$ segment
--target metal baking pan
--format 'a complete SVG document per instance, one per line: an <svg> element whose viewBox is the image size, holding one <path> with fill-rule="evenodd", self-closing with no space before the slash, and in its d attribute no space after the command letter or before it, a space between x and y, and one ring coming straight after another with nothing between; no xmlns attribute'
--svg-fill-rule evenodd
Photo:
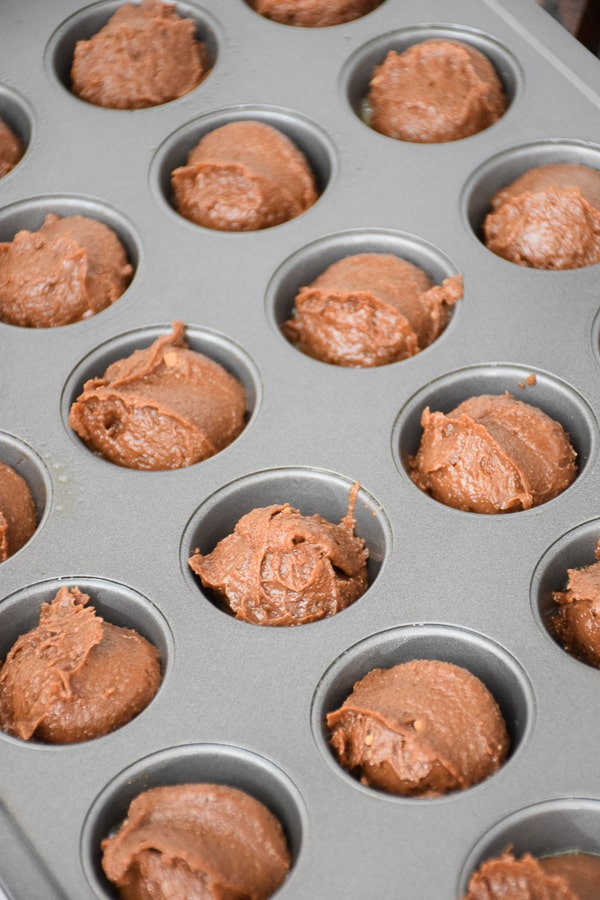
<svg viewBox="0 0 600 900"><path fill-rule="evenodd" d="M28 144L24 160L0 182L0 240L10 240L19 228L37 228L48 211L98 216L119 231L136 269L131 286L113 306L87 321L56 329L23 329L0 323L0 458L17 466L31 484L41 522L32 540L0 567L0 658L61 583L87 587L108 619L136 627L160 647L164 681L153 703L127 726L99 740L59 748L0 735L0 885L10 900L114 898L100 868L99 840L121 821L131 797L148 785L189 780L219 780L250 791L280 816L294 860L280 900L382 897L457 899L478 860L510 843L536 853L578 849L600 853L600 721L595 714L600 673L563 653L546 628L551 591L563 587L563 568L591 561L600 526L598 450L600 296L597 267L561 272L526 270L492 255L479 240L479 225L495 187L541 161L580 161L600 169L600 66L594 57L534 2L504 0L386 0L371 14L345 25L320 29L291 28L263 19L241 0L177 4L195 19L213 70L194 92L163 106L137 111L106 110L86 104L68 92L68 73L74 42L98 29L119 4L4 0L0 10L0 112ZM402 799L371 791L340 770L328 748L324 718L368 669L413 657L436 657L464 665L483 678L504 711L512 741L511 757L495 776L469 790L434 800ZM67 426L68 407L87 376L127 349L146 345L177 318L187 323L191 344L209 350L245 382L249 399L249 422L237 441L209 460L173 473L121 469L91 454ZM354 481L360 482L357 529L371 550L371 586L359 601L333 618L294 629L262 629L234 620L205 596L185 563L195 545L217 541L251 506L283 501L338 522ZM480 390L508 391L552 413L570 433L579 456L580 473L571 488L545 506L505 516L478 516L441 506L414 487L404 467L418 440L420 408L427 403L445 408ZM373 370L342 369L317 362L298 353L279 333L298 287L347 252L394 251L425 268L434 280L461 271L466 292L438 341L412 359ZM316 174L321 197L309 211L282 226L244 235L209 231L181 218L172 206L168 174L206 130L235 118L255 118L279 126L304 150ZM437 35L464 39L488 53L502 77L511 105L498 123L470 139L439 145L410 145L376 134L359 117L371 68L392 48Z"/></svg>

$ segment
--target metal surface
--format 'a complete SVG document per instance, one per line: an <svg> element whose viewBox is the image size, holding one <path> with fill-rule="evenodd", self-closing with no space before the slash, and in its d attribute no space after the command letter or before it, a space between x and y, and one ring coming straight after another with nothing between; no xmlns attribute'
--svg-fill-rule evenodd
<svg viewBox="0 0 600 900"><path fill-rule="evenodd" d="M99 841L122 817L130 797L149 784L188 779L225 781L252 791L281 816L295 861L280 900L386 898L457 900L473 863L494 843L522 845L529 833L549 849L600 848L599 673L567 656L546 632L549 591L562 587L554 558L582 561L600 533L598 449L600 292L598 266L567 272L528 271L489 254L475 233L494 183L540 159L583 160L600 169L600 65L537 4L514 0L386 0L375 12L350 24L326 29L289 28L260 18L241 0L179 5L196 19L214 58L214 70L195 92L159 108L129 112L100 109L78 101L65 87L74 40L96 29L119 4L101 3L79 10L76 0L4 0L0 6L0 111L28 140L27 156L0 184L0 240L11 239L18 227L38 227L46 210L87 212L117 227L137 268L131 287L112 308L85 322L47 331L0 326L0 458L17 463L32 483L42 518L33 540L0 567L0 656L60 581L95 589L107 618L132 624L158 643L166 671L161 691L148 708L129 725L97 741L62 748L27 743L0 734L1 835L0 883L14 900L59 896L72 900L114 896L99 870ZM367 668L414 656L436 656L466 665L488 682L507 718L514 750L500 773L471 790L436 800L396 799L365 789L340 770L327 749L322 717ZM70 402L90 368L123 348L146 343L176 319L184 320L200 347L209 347L246 381L252 416L243 434L224 452L187 470L150 473L123 470L93 456L69 430L66 419ZM339 520L353 481L361 482L359 529L372 549L372 587L355 605L330 620L294 629L262 629L235 621L207 600L184 562L197 541L216 538L253 504L285 501ZM420 402L449 403L483 387L509 391L554 413L570 432L580 455L581 475L562 496L529 512L487 518L444 508L413 487L402 464L417 442ZM297 353L278 332L298 285L341 254L392 247L425 265L435 278L462 271L466 292L442 338L414 359L373 370L346 370L318 363ZM168 173L209 126L245 115L276 123L302 145L316 170L323 193L313 208L292 222L263 232L236 235L208 231L182 219L169 204ZM355 114L372 60L418 33L462 36L490 51L512 99L499 123L472 138L444 145L410 145L375 134ZM530 372L537 374L537 385L520 387Z"/></svg>

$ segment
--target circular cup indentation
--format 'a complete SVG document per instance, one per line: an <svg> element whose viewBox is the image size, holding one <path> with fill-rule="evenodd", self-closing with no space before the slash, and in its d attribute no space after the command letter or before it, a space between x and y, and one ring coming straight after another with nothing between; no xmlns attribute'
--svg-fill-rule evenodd
<svg viewBox="0 0 600 900"><path fill-rule="evenodd" d="M25 154L32 140L33 128L33 116L28 106L20 96L4 85L0 84L0 117L22 143Z"/></svg>
<svg viewBox="0 0 600 900"><path fill-rule="evenodd" d="M528 852L537 858L576 851L600 855L600 801L582 798L570 798L544 801L513 813L495 825L475 846L469 854L461 872L456 897L462 897L466 892L470 876L487 860L500 856L508 847L512 847L516 857Z"/></svg>
<svg viewBox="0 0 600 900"><path fill-rule="evenodd" d="M423 798L403 798L364 786L340 766L329 743L329 731L326 724L327 715L340 707L352 691L354 684L376 668L388 668L416 659L440 660L465 668L482 681L495 699L505 720L510 741L509 757L505 766L522 746L531 732L535 716L535 703L532 689L526 675L514 658L501 647L478 633L448 625L420 624L397 627L371 636L351 647L338 657L324 674L315 691L311 712L311 724L314 738L323 756L340 775L358 789L385 799L423 802ZM446 796L450 798L458 796L456 792Z"/></svg>
<svg viewBox="0 0 600 900"><path fill-rule="evenodd" d="M84 102L71 92L71 70L75 46L78 41L88 40L100 30L123 4L121 0L103 0L77 12L64 21L52 35L47 45L46 56L50 70L68 93L80 102ZM191 18L196 24L196 39L203 44L204 61L210 74L216 62L218 47L218 29L212 16L204 10L187 2L177 2L173 6L180 17ZM139 112L139 110L117 110L117 112Z"/></svg>
<svg viewBox="0 0 600 900"><path fill-rule="evenodd" d="M109 365L131 355L135 350L147 348L159 337L170 332L172 327L165 325L153 325L127 332L102 344L82 359L67 379L61 398L61 413L65 429L78 446L86 447L68 424L70 408L82 391L86 381L102 376ZM245 389L247 401L247 419L244 431L256 415L262 396L262 385L258 371L253 361L239 345L219 332L206 328L194 326L185 326L185 340L191 350L203 354L218 363L241 382ZM93 454L101 462L113 465L100 456Z"/></svg>
<svg viewBox="0 0 600 900"><path fill-rule="evenodd" d="M160 200L183 221L189 221L180 216L175 204L171 183L171 173L175 169L186 164L189 153L206 134L232 122L253 121L268 125L284 134L305 156L315 179L318 197L317 202L334 176L336 165L335 153L329 137L319 126L303 116L286 109L264 106L243 105L219 110L187 123L169 136L158 149L151 163L151 182L156 189ZM247 234L256 232L221 232L225 234ZM203 227L190 222L193 227Z"/></svg>
<svg viewBox="0 0 600 900"><path fill-rule="evenodd" d="M600 519L594 519L584 523L569 531L552 544L543 555L535 568L531 582L530 593L533 614L537 621L553 642L566 652L556 634L552 624L552 618L558 607L553 600L553 592L566 590L568 578L568 570L589 566L597 562L595 551L600 535ZM576 661L585 664L574 655L566 654Z"/></svg>
<svg viewBox="0 0 600 900"><path fill-rule="evenodd" d="M188 560L196 548L205 555L213 550L218 542L232 533L238 520L253 509L286 502L306 516L317 514L333 523L338 523L348 511L349 495L353 482L348 478L323 470L298 467L287 467L266 470L247 475L223 487L208 498L193 515L185 528L180 548L182 569L185 577L194 590L198 590L221 611L228 612L221 601L202 587L199 580L189 567ZM369 589L371 588L391 550L391 528L382 507L373 496L362 487L358 491L354 512L356 523L355 533L365 541L369 551L368 566Z"/></svg>
<svg viewBox="0 0 600 900"><path fill-rule="evenodd" d="M0 461L14 469L20 475L24 478L30 490L34 502L37 524L36 530L32 538L36 535L47 517L51 503L52 491L52 484L47 468L39 456L26 444L12 435L5 432L0 432Z"/></svg>
<svg viewBox="0 0 600 900"><path fill-rule="evenodd" d="M284 772L267 759L247 750L229 745L215 744L195 744L166 749L140 760L114 778L97 797L90 809L83 826L80 845L82 864L90 884L99 897L110 898L119 896L102 873L100 842L116 830L125 818L131 801L143 791L159 786L192 783L210 783L230 786L246 792L264 804L281 823L288 842L292 861L292 871L288 877L293 877L293 867L297 864L306 828L306 814L302 798L294 784Z"/></svg>
<svg viewBox="0 0 600 900"><path fill-rule="evenodd" d="M77 588L90 597L89 603L105 621L114 625L135 630L157 648L161 661L163 685L173 652L173 641L170 628L163 615L152 602L132 588L120 583L93 576L69 576L53 578L29 585L2 599L0 603L0 659L3 660L19 636L28 632L38 625L41 604L51 602L62 587ZM27 742L0 732L4 739L17 742L24 746L40 746L40 742L32 740ZM43 744L50 749L60 749L63 745Z"/></svg>
<svg viewBox="0 0 600 900"><path fill-rule="evenodd" d="M581 165L600 170L600 146L590 142L562 139L549 139L529 143L506 150L487 160L473 172L463 188L461 200L462 214L477 239L485 246L483 231L483 223L491 207L491 201L497 192L509 185L526 172L543 165L569 163ZM551 271L578 271L569 269L563 270L556 269ZM533 271L549 271L545 269L533 269Z"/></svg>
<svg viewBox="0 0 600 900"><path fill-rule="evenodd" d="M523 77L520 65L511 52L493 37L472 28L441 24L424 24L381 35L357 50L348 60L342 70L341 77L342 88L351 108L359 119L368 125L370 114L367 98L371 79L375 68L383 62L390 50L400 54L412 46L428 40L445 40L464 43L486 56L494 67L503 87L507 100L507 110L514 101L522 85Z"/></svg>
<svg viewBox="0 0 600 900"><path fill-rule="evenodd" d="M447 413L468 398L484 394L503 394L507 391L517 399L536 407L561 424L568 435L577 455L578 474L575 483L582 475L596 454L597 440L597 423L593 412L583 397L572 387L557 377L537 369L513 364L498 363L472 366L445 374L431 382L412 396L399 413L393 428L392 453L399 469L410 480L409 458L417 453L422 433L420 422L423 409L428 406L431 410ZM529 383L531 374L535 377L535 384ZM455 513L463 513L448 506Z"/></svg>
<svg viewBox="0 0 600 900"><path fill-rule="evenodd" d="M132 281L115 303L121 303L135 278L135 274L140 262L140 240L134 227L126 217L110 206L90 197L57 195L46 195L20 201L0 209L0 242L11 242L19 231L24 230L35 232L43 225L45 217L51 213L61 217L81 216L96 220L111 228L123 246L129 261L134 270ZM96 315L104 313L112 307L109 306ZM75 322L65 327L77 326L80 322Z"/></svg>
<svg viewBox="0 0 600 900"><path fill-rule="evenodd" d="M450 260L432 244L411 234L383 229L369 229L365 228L339 232L317 240L299 250L291 256L276 270L267 288L266 297L267 314L279 334L282 324L291 317L296 296L301 287L308 285L330 266L344 257L365 253L375 253L392 254L422 269L435 284L440 284L446 278L458 274L458 270ZM434 344L445 334L456 316L456 308L453 308L448 326Z"/></svg>

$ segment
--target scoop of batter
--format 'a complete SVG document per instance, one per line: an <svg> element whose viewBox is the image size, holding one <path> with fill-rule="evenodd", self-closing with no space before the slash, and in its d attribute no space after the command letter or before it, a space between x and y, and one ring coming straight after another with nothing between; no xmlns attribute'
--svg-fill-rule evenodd
<svg viewBox="0 0 600 900"><path fill-rule="evenodd" d="M127 818L117 833L102 842L102 865L107 878L116 885L122 900L156 900L160 898L196 898L203 900L267 900L285 880L290 866L290 855L281 825L263 804L246 793L228 786L198 783L156 787L137 796L130 805Z"/></svg>
<svg viewBox="0 0 600 900"><path fill-rule="evenodd" d="M152 470L183 468L212 456L232 442L245 427L246 395L243 385L217 362L190 349L184 339L185 326L175 321L172 333L158 338L148 349L134 351L129 357L112 363L101 377L89 380L70 409L69 424L89 448L113 463L130 468Z"/></svg>
<svg viewBox="0 0 600 900"><path fill-rule="evenodd" d="M20 140L2 119L0 119L0 178L7 174L20 160L24 153L24 148Z"/></svg>
<svg viewBox="0 0 600 900"><path fill-rule="evenodd" d="M441 286L436 286L420 268L391 254L366 253L346 257L333 264L308 286L301 288L296 297L294 315L282 327L284 335L302 351L312 357L328 363L342 366L367 367L385 365L414 355L433 342L446 327L452 307L462 295L462 276L447 277Z"/></svg>
<svg viewBox="0 0 600 900"><path fill-rule="evenodd" d="M600 263L600 170L577 164L561 163L542 166L530 170L495 195L491 202L491 211L486 217L483 228L486 246L496 254L516 264L539 269L572 269Z"/></svg>
<svg viewBox="0 0 600 900"><path fill-rule="evenodd" d="M409 142L430 143L446 142L470 136L490 126L502 116L506 109L507 103L501 83L492 64L482 53L468 45L453 41L432 39L412 46L401 53L391 50L382 64L375 68L367 100L370 111L369 124L376 130L390 137Z"/></svg>
<svg viewBox="0 0 600 900"><path fill-rule="evenodd" d="M600 855L577 852L573 852L550 856L539 859L539 864L547 876L562 878L566 881L576 900L596 900L600 895Z"/></svg>
<svg viewBox="0 0 600 900"><path fill-rule="evenodd" d="M406 796L433 797L470 787L493 774L503 763L508 753L509 741L505 723L495 700L481 681L464 668L436 660L412 660L387 669L374 669L358 682L340 708L327 715L327 724L331 731L330 743L342 767L358 777L363 784L393 794Z"/></svg>
<svg viewBox="0 0 600 900"><path fill-rule="evenodd" d="M51 604L42 604L38 626L19 637L9 652L0 670L0 727L5 731L24 740L32 739L48 743L65 744L84 741L107 734L127 723L147 706L161 685L161 671L158 650L136 631L105 622L88 603L89 597L77 588L61 587Z"/></svg>
<svg viewBox="0 0 600 900"><path fill-rule="evenodd" d="M583 853L571 853L537 859L527 852L518 859L508 849L500 857L485 861L472 876L463 900L556 900L596 900L600 895L600 857Z"/></svg>
<svg viewBox="0 0 600 900"><path fill-rule="evenodd" d="M301 214L315 203L317 194L313 175L305 156L284 134L264 123L253 121L234 121L218 128L204 136L190 153L186 165L172 171L172 185L177 209L182 216L204 227L226 231L253 231L278 225Z"/></svg>
<svg viewBox="0 0 600 900"><path fill-rule="evenodd" d="M194 21L189 18L180 18L173 5L151 0L142 0L141 5L126 3L118 9L103 28L88 40L76 42L71 72L72 91L83 100L98 106L119 109L136 109L158 105L185 95L197 86L206 72L202 46L196 39Z"/></svg>
<svg viewBox="0 0 600 900"><path fill-rule="evenodd" d="M115 302L129 285L133 272L124 248L114 232L102 222L82 216L61 218L53 214L48 214L39 230L34 232L24 230L17 233L12 242L0 243L0 320L13 325L40 328L62 326L91 317Z"/></svg>
<svg viewBox="0 0 600 900"><path fill-rule="evenodd" d="M364 593L368 585L367 562L368 551L363 540L354 534L355 521L353 513L358 484L351 491L348 512L339 524L334 524L317 515L304 516L296 509L287 504L254 509L238 521L233 532L218 543L212 552L204 556L196 550L189 560L189 564L204 586L214 592L239 619L258 625L285 626L300 625L334 615L348 606Z"/></svg>
<svg viewBox="0 0 600 900"><path fill-rule="evenodd" d="M32 536L37 526L35 509L32 495L26 480L7 464L0 462L0 563L4 561L18 551Z"/></svg>
<svg viewBox="0 0 600 900"><path fill-rule="evenodd" d="M588 664L600 668L600 539L596 548L596 562L582 568L568 570L568 583L565 592L553 592L553 600L559 606L552 618L553 627L565 650Z"/></svg>
<svg viewBox="0 0 600 900"><path fill-rule="evenodd" d="M501 395L481 395L466 400L449 413L433 412L427 407L422 414L421 422L423 433L417 454L409 460L411 477L417 486L444 504L467 511L482 513L501 513L528 509L553 499L572 483L577 473L575 452L562 426L540 410L505 393Z"/></svg>
<svg viewBox="0 0 600 900"><path fill-rule="evenodd" d="M358 18L368 13L380 4L382 0L250 0L250 4L257 12L265 17L285 25L308 27L320 27L338 25Z"/></svg>

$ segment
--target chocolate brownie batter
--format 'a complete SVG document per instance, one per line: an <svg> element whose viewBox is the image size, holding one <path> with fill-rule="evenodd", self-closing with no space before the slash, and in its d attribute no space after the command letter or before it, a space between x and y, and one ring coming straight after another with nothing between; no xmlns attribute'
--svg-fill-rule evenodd
<svg viewBox="0 0 600 900"><path fill-rule="evenodd" d="M301 214L314 204L317 198L315 180L305 156L285 135L269 125L255 121L235 121L219 127L205 135L190 153L187 164L172 171L172 183L176 208L182 216L204 227L226 231L253 231L278 225Z"/></svg>
<svg viewBox="0 0 600 900"><path fill-rule="evenodd" d="M577 164L560 163L541 166L530 170L495 195L491 202L491 210L486 217L483 228L486 246L494 253L516 264L539 269L572 269L600 263L600 170Z"/></svg>
<svg viewBox="0 0 600 900"><path fill-rule="evenodd" d="M467 137L483 130L498 120L506 110L507 103L501 83L492 64L481 52L468 45L453 41L432 39L412 46L401 53L391 50L382 64L375 68L367 99L370 126L385 135L403 141L422 143L434 143L451 141Z"/></svg>
<svg viewBox="0 0 600 900"><path fill-rule="evenodd" d="M211 553L203 556L197 549L189 560L189 565L205 587L214 592L240 620L259 625L282 626L301 625L331 616L346 608L361 596L368 587L367 563L368 551L363 540L355 535L354 506L358 487L356 483L350 493L348 512L338 525L334 524L317 515L305 516L288 504L254 509L238 521L233 532L218 543Z"/></svg>
<svg viewBox="0 0 600 900"><path fill-rule="evenodd" d="M308 27L320 27L337 25L354 20L366 14L378 6L383 0L249 0L249 4L257 12L265 17L285 25Z"/></svg>
<svg viewBox="0 0 600 900"><path fill-rule="evenodd" d="M600 855L584 853L569 853L554 856L550 856L539 859L539 863L547 876L557 876L563 878L567 883L577 900L597 900L600 896Z"/></svg>
<svg viewBox="0 0 600 900"><path fill-rule="evenodd" d="M0 119L0 178L10 172L23 156L24 152L24 148L20 140L2 119Z"/></svg>
<svg viewBox="0 0 600 900"><path fill-rule="evenodd" d="M0 728L16 737L58 744L80 742L105 735L124 725L145 708L157 692L161 681L160 661L157 649L134 630L110 624L97 615L93 606L86 606L90 598L77 588L61 587L52 603L42 605L38 625L29 632L20 636L9 652L0 670Z"/></svg>
<svg viewBox="0 0 600 900"><path fill-rule="evenodd" d="M562 426L539 409L513 398L508 392L502 395L482 395L469 398L447 414L424 409L421 419L423 433L417 454L409 460L411 478L419 488L446 505L468 511L482 513L502 513L528 509L553 499L572 483L577 473L576 454Z"/></svg>
<svg viewBox="0 0 600 900"><path fill-rule="evenodd" d="M330 743L342 767L358 777L363 784L391 794L418 797L434 797L471 787L496 772L507 757L509 741L505 723L495 700L481 681L464 668L438 660L412 660L387 669L374 669L358 682L340 708L327 715L327 724L331 731Z"/></svg>
<svg viewBox="0 0 600 900"><path fill-rule="evenodd" d="M596 547L596 562L582 568L568 570L568 581L566 591L553 592L553 599L559 608L552 617L552 623L555 631L565 650L581 660L600 669L600 539Z"/></svg>
<svg viewBox="0 0 600 900"><path fill-rule="evenodd" d="M130 283L133 271L121 242L111 228L99 221L79 215L63 218L48 213L39 231L19 231L11 242L0 243L0 320L9 324L25 327L43 328L61 326L89 318L108 307L120 297Z"/></svg>
<svg viewBox="0 0 600 900"><path fill-rule="evenodd" d="M136 109L158 105L185 95L199 84L206 71L202 45L196 39L196 26L192 19L179 17L173 5L151 0L142 0L140 5L126 3L118 9L103 28L88 40L78 41L75 47L71 72L72 90L81 99L98 106L117 109Z"/></svg>
<svg viewBox="0 0 600 900"><path fill-rule="evenodd" d="M69 424L88 447L111 462L124 467L148 470L176 469L191 465L215 454L232 442L244 428L246 417L246 395L243 385L217 362L190 349L184 339L185 325L174 321L172 333L160 337L148 348L134 351L129 357L112 363L101 377L91 379L84 384L83 391L70 408Z"/></svg>
<svg viewBox="0 0 600 900"><path fill-rule="evenodd" d="M499 858L487 860L471 878L463 900L531 900L535 898L542 900L596 900L600 895L600 856L582 853L571 853L537 859L528 853L517 859L510 851L505 851Z"/></svg>
<svg viewBox="0 0 600 900"><path fill-rule="evenodd" d="M205 900L267 900L285 880L290 867L290 855L280 823L262 803L242 791L227 786L197 783L155 787L137 796L130 805L127 818L117 833L102 842L102 865L107 878L116 885L123 900L153 900L157 898L201 898Z"/></svg>
<svg viewBox="0 0 600 900"><path fill-rule="evenodd" d="M308 286L301 288L296 297L293 317L282 325L283 334L304 353L324 362L342 366L367 367L385 365L414 355L433 342L446 327L453 306L463 293L461 276L448 277L437 287L420 268L391 254L366 253L346 257L333 264Z"/></svg>
<svg viewBox="0 0 600 900"><path fill-rule="evenodd" d="M37 526L35 509L32 495L26 480L7 464L0 462L0 563L4 561L18 551L32 536Z"/></svg>

